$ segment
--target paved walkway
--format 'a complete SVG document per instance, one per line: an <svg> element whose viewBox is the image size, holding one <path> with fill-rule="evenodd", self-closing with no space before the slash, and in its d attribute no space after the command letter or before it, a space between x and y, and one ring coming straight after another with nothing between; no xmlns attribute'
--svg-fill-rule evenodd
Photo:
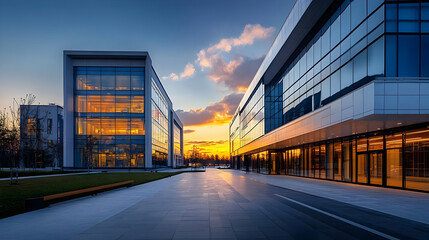
<svg viewBox="0 0 429 240"><path fill-rule="evenodd" d="M262 182L281 187L305 193L351 204L362 207L424 223L429 225L429 193L425 193L410 191L376 187L322 180L281 175L266 175L254 173L248 173L238 170L224 170L235 175L242 176Z"/></svg>
<svg viewBox="0 0 429 240"><path fill-rule="evenodd" d="M0 220L0 236L1 240L18 239L138 239L334 239L399 239L408 238L425 239L429 234L429 225L401 218L323 197L319 197L298 191L281 188L261 182L262 177L295 183L294 185L304 187L306 179L290 178L278 178L274 176L251 175L242 176L241 171L209 169L205 172L185 173L134 187L120 189L92 196L52 205L50 207ZM354 185L343 185L343 195L353 193ZM330 189L336 195L335 185L323 188L320 192ZM260 178L257 182L248 177ZM416 207L414 211L423 212ZM403 192L405 196L411 192Z"/></svg>

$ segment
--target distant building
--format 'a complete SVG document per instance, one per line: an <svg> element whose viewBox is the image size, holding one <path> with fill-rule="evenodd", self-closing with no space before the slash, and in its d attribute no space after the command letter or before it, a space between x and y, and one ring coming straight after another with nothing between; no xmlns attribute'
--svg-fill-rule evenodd
<svg viewBox="0 0 429 240"><path fill-rule="evenodd" d="M283 174L379 186L429 191L429 3L424 1L342 0L297 0L273 44L249 86L230 124L230 150L233 167L265 174Z"/></svg>
<svg viewBox="0 0 429 240"><path fill-rule="evenodd" d="M173 104L166 92L153 67L150 56L147 52L130 52L64 51L64 93L65 113L64 166L72 168L85 168L89 167L102 168L142 168L173 167L183 164L183 126L173 109Z"/></svg>
<svg viewBox="0 0 429 240"><path fill-rule="evenodd" d="M62 152L63 138L63 108L54 104L48 105L20 105L20 120L21 124L20 128L21 136L21 148L23 153L20 164L20 167L31 168L29 167L43 168L48 167L59 168L62 166L63 158Z"/></svg>

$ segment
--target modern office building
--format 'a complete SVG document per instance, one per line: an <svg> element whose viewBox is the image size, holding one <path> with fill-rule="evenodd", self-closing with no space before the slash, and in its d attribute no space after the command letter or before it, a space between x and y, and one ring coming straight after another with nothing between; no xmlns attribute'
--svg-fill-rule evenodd
<svg viewBox="0 0 429 240"><path fill-rule="evenodd" d="M62 148L63 150L63 108L54 104L47 105L20 105L20 134L22 154L19 168L25 168L58 168L62 167L63 161Z"/></svg>
<svg viewBox="0 0 429 240"><path fill-rule="evenodd" d="M266 174L283 174L363 184L429 191L429 3L421 1L343 0L298 0L289 15L246 92L230 124L230 145L231 159L234 167Z"/></svg>
<svg viewBox="0 0 429 240"><path fill-rule="evenodd" d="M77 168L141 168L174 167L177 163L176 159L183 157L183 126L173 109L172 103L152 66L151 58L147 52L112 52L80 51L64 51L64 121L65 125L64 136L64 167ZM175 141L180 141L176 146Z"/></svg>

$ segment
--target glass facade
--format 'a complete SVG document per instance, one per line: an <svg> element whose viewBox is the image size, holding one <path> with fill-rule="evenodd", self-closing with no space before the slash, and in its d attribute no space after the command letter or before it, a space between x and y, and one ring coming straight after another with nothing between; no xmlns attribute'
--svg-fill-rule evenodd
<svg viewBox="0 0 429 240"><path fill-rule="evenodd" d="M267 174L282 174L365 184L404 188L416 190L429 191L429 126L421 128L417 126L410 130L395 129L356 136L352 136L309 144L301 145L286 149L265 151L248 155L249 161L242 164L241 169L246 169L248 164L250 171Z"/></svg>
<svg viewBox="0 0 429 240"><path fill-rule="evenodd" d="M167 102L165 98L153 79L152 80L152 167L168 166L168 147L169 143L168 138L169 134L168 129L168 106Z"/></svg>
<svg viewBox="0 0 429 240"><path fill-rule="evenodd" d="M74 67L74 123L74 167L79 168L93 167L108 168L141 167L145 167L144 156L145 127L144 120L144 68L140 67Z"/></svg>
<svg viewBox="0 0 429 240"><path fill-rule="evenodd" d="M182 152L181 135L181 128L175 123L174 122L173 127L174 151L173 156L175 163L176 166L179 166L183 164Z"/></svg>
<svg viewBox="0 0 429 240"><path fill-rule="evenodd" d="M233 165L237 168L268 174L284 174L365 184L429 191L429 181L426 143L429 136L425 120L417 120L411 125L393 129L360 131L363 135L347 135L354 131L343 135L326 137L335 139L311 143L313 139L305 139L308 130L304 123L309 125L315 135L328 136L327 130L319 126L327 126L350 120L356 121L352 128L366 128L356 120L366 114L396 114L412 118L409 114L429 114L429 110L426 110L427 88L419 88L414 86L425 86L429 79L429 3L423 1L343 0L333 2L320 19L314 21L314 26L292 52L279 69L272 79L265 79L264 71L269 67L274 58L273 52L279 53L279 45L284 44L299 16L303 15L301 10L294 8L286 21L295 23L283 27L258 72L259 79L254 79L251 85L255 90L246 93L243 108L237 110L230 124L230 146ZM258 112L262 113L263 132L248 136L247 124ZM300 130L305 144L297 142L295 147L284 148L283 143L290 146L292 140L284 130L293 126L301 127L297 130L291 129L293 135L298 138ZM246 145L256 140L271 147L264 147L264 152L256 153ZM265 138L264 134L275 130L287 134L279 137L274 133ZM374 87L375 94L369 92L369 86L380 83L381 88ZM355 114L361 109L370 112L372 106L374 111L369 113ZM262 102L258 102L257 92L260 88ZM362 92L362 105L356 100ZM297 1L302 5L309 6L307 1ZM326 110L326 115L316 115ZM283 32L284 28L290 30L287 34ZM392 88L397 82L400 87ZM258 125L255 120L251 127ZM380 91L387 96L381 97ZM371 121L364 123L371 126ZM276 143L272 141L285 141Z"/></svg>

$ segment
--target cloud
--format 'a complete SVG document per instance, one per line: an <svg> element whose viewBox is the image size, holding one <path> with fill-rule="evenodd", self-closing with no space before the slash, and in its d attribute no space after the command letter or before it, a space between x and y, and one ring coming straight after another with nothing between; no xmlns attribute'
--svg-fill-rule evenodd
<svg viewBox="0 0 429 240"><path fill-rule="evenodd" d="M194 131L196 130L187 129L183 131L184 134L188 134L196 132Z"/></svg>
<svg viewBox="0 0 429 240"><path fill-rule="evenodd" d="M178 80L179 80L179 76L178 75L174 73L170 73L170 75L169 76L165 76L161 78L165 80L167 79Z"/></svg>
<svg viewBox="0 0 429 240"><path fill-rule="evenodd" d="M218 102L209 105L203 109L191 109L190 111L178 110L176 112L185 126L195 126L209 124L224 124L229 122L234 114L236 109L244 94L242 93L233 93L224 97Z"/></svg>
<svg viewBox="0 0 429 240"><path fill-rule="evenodd" d="M245 92L250 83L254 76L264 57L261 57L256 59L252 59L245 57L239 57L235 60L233 60L228 63L226 63L223 59L219 58L212 62L212 67L207 74L209 78L216 82L216 83L220 83L229 88L241 92Z"/></svg>
<svg viewBox="0 0 429 240"><path fill-rule="evenodd" d="M252 59L242 56L237 56L229 61L224 61L225 53L229 53L233 47L253 44L256 39L264 39L270 37L274 31L274 27L264 28L259 24L253 25L247 24L240 36L236 38L228 38L222 39L217 43L205 49L200 50L196 62L203 70L209 69L207 76L213 81L224 85L232 90L239 91L243 91L249 84L257 70L263 59L263 57Z"/></svg>
<svg viewBox="0 0 429 240"><path fill-rule="evenodd" d="M167 79L176 80L174 81L181 79L187 78L193 76L195 72L195 68L193 64L189 63L185 66L185 67L184 71L180 74L180 78L176 73L170 73L170 75L162 77L162 79L166 80Z"/></svg>
<svg viewBox="0 0 429 240"><path fill-rule="evenodd" d="M216 44L209 47L210 48L200 50L197 61L202 68L206 68L211 67L213 58L214 57L223 52L231 52L232 47L246 45L252 45L255 39L264 39L270 37L274 31L274 27L265 28L258 24L255 25L247 24L241 34L238 38L226 38L222 39Z"/></svg>
<svg viewBox="0 0 429 240"><path fill-rule="evenodd" d="M189 63L185 66L185 67L184 71L180 74L180 77L181 79L192 76L195 72L195 69L193 64Z"/></svg>

